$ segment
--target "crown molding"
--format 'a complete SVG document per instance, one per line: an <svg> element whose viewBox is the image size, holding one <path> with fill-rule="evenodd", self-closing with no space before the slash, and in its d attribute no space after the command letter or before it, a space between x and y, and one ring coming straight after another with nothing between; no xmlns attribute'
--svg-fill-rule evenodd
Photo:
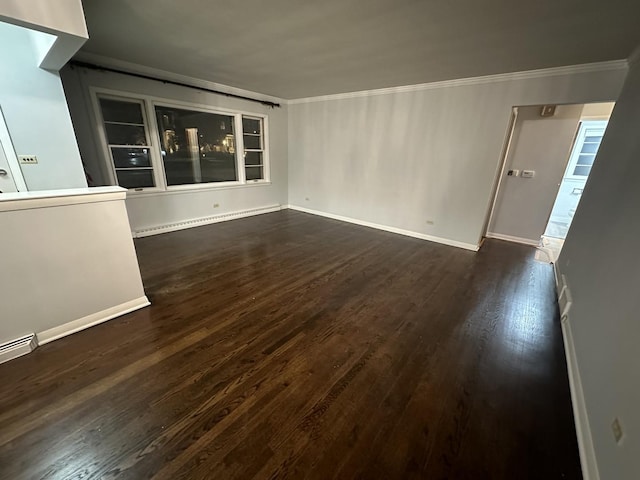
<svg viewBox="0 0 640 480"><path fill-rule="evenodd" d="M286 100L281 98L261 93L234 87L163 70L96 54L81 51L74 56L74 60L95 64L101 66L120 69L124 71L156 77L160 80L164 79L183 83L189 85L206 88L236 95L244 96L276 103L287 104Z"/></svg>
<svg viewBox="0 0 640 480"><path fill-rule="evenodd" d="M611 61L540 69L517 72L449 80L411 85L384 88L318 96L286 100L287 104L297 104L336 100L418 91L451 87L486 84L496 82L531 79L545 77L604 71L624 70L628 68L628 60ZM635 51L636 57L640 57L640 49Z"/></svg>

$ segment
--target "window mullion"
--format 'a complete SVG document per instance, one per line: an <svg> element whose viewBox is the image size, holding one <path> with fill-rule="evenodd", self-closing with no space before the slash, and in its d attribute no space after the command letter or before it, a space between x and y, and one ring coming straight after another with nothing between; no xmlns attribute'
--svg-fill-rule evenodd
<svg viewBox="0 0 640 480"><path fill-rule="evenodd" d="M246 182L245 156L244 141L243 135L244 133L242 121L242 114L235 114L234 117L236 137L237 161L238 179L241 184L245 184Z"/></svg>
<svg viewBox="0 0 640 480"><path fill-rule="evenodd" d="M268 118L263 116L261 124L262 144L263 157L262 155L263 173L263 180L268 182L270 179L269 145L268 137L269 139Z"/></svg>
<svg viewBox="0 0 640 480"><path fill-rule="evenodd" d="M167 184L164 163L162 159L162 146L160 141L159 130L156 116L154 103L150 101L145 101L145 109L148 121L148 126L149 134L151 137L151 160L154 170L154 175L157 187L163 190L167 190Z"/></svg>

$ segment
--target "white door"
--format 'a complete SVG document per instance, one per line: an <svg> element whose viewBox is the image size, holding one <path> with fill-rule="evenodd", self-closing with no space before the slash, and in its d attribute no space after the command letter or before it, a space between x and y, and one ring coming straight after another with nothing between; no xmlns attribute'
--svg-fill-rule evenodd
<svg viewBox="0 0 640 480"><path fill-rule="evenodd" d="M0 140L0 193L4 193L15 192L17 191L16 185L11 173L11 169L10 169L2 142Z"/></svg>
<svg viewBox="0 0 640 480"><path fill-rule="evenodd" d="M585 120L580 123L580 127L574 143L569 161L562 180L544 235L550 237L565 239L577 208L588 177L607 126L608 121L599 121Z"/></svg>

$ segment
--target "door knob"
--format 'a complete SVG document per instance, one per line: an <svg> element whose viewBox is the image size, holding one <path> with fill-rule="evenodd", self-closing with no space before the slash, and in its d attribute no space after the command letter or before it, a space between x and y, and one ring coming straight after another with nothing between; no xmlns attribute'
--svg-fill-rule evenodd
<svg viewBox="0 0 640 480"><path fill-rule="evenodd" d="M2 169L0 169L0 176L7 176L8 174L8 172L6 170Z"/></svg>

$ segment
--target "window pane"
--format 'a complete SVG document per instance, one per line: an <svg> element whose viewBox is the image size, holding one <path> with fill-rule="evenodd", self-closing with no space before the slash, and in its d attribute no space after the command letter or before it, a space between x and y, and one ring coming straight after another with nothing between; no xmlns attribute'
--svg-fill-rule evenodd
<svg viewBox="0 0 640 480"><path fill-rule="evenodd" d="M165 171L168 185L175 185L230 181L237 181L234 125L232 116L157 106L156 110Z"/></svg>
<svg viewBox="0 0 640 480"><path fill-rule="evenodd" d="M154 186L153 173L152 169L144 169L140 170L116 170L116 173L119 185L125 188L135 188L152 187Z"/></svg>
<svg viewBox="0 0 640 480"><path fill-rule="evenodd" d="M120 125L116 124L105 124L108 142L109 144L118 145L147 145L145 130L143 126Z"/></svg>
<svg viewBox="0 0 640 480"><path fill-rule="evenodd" d="M590 166L594 163L595 155L580 155L577 162L577 165L583 165Z"/></svg>
<svg viewBox="0 0 640 480"><path fill-rule="evenodd" d="M113 148L111 149L114 162L116 168L150 167L151 166L149 154L149 149L145 148Z"/></svg>
<svg viewBox="0 0 640 480"><path fill-rule="evenodd" d="M574 170L573 175L584 176L588 176L590 172L591 168L591 166L576 166Z"/></svg>
<svg viewBox="0 0 640 480"><path fill-rule="evenodd" d="M585 142L600 143L603 137L601 136L586 136L585 138Z"/></svg>
<svg viewBox="0 0 640 480"><path fill-rule="evenodd" d="M100 99L100 103L104 120L108 122L118 122L142 124L144 123L140 103L122 101L107 99Z"/></svg>
<svg viewBox="0 0 640 480"><path fill-rule="evenodd" d="M244 135L243 137L244 141L244 148L247 149L255 149L259 150L262 148L261 145L261 137L259 136Z"/></svg>
<svg viewBox="0 0 640 480"><path fill-rule="evenodd" d="M243 123L243 133L251 133L258 134L262 132L261 125L261 119L255 119L251 118L243 117L242 121Z"/></svg>
<svg viewBox="0 0 640 480"><path fill-rule="evenodd" d="M596 153L598 149L599 145L600 144L594 143L585 143L582 148L581 153Z"/></svg>
<svg viewBox="0 0 640 480"><path fill-rule="evenodd" d="M246 167L246 179L249 180L255 180L262 179L263 177L263 168L261 167Z"/></svg>
<svg viewBox="0 0 640 480"><path fill-rule="evenodd" d="M262 156L263 156L262 152L245 152L245 165L250 166L250 165L261 166L262 164Z"/></svg>

